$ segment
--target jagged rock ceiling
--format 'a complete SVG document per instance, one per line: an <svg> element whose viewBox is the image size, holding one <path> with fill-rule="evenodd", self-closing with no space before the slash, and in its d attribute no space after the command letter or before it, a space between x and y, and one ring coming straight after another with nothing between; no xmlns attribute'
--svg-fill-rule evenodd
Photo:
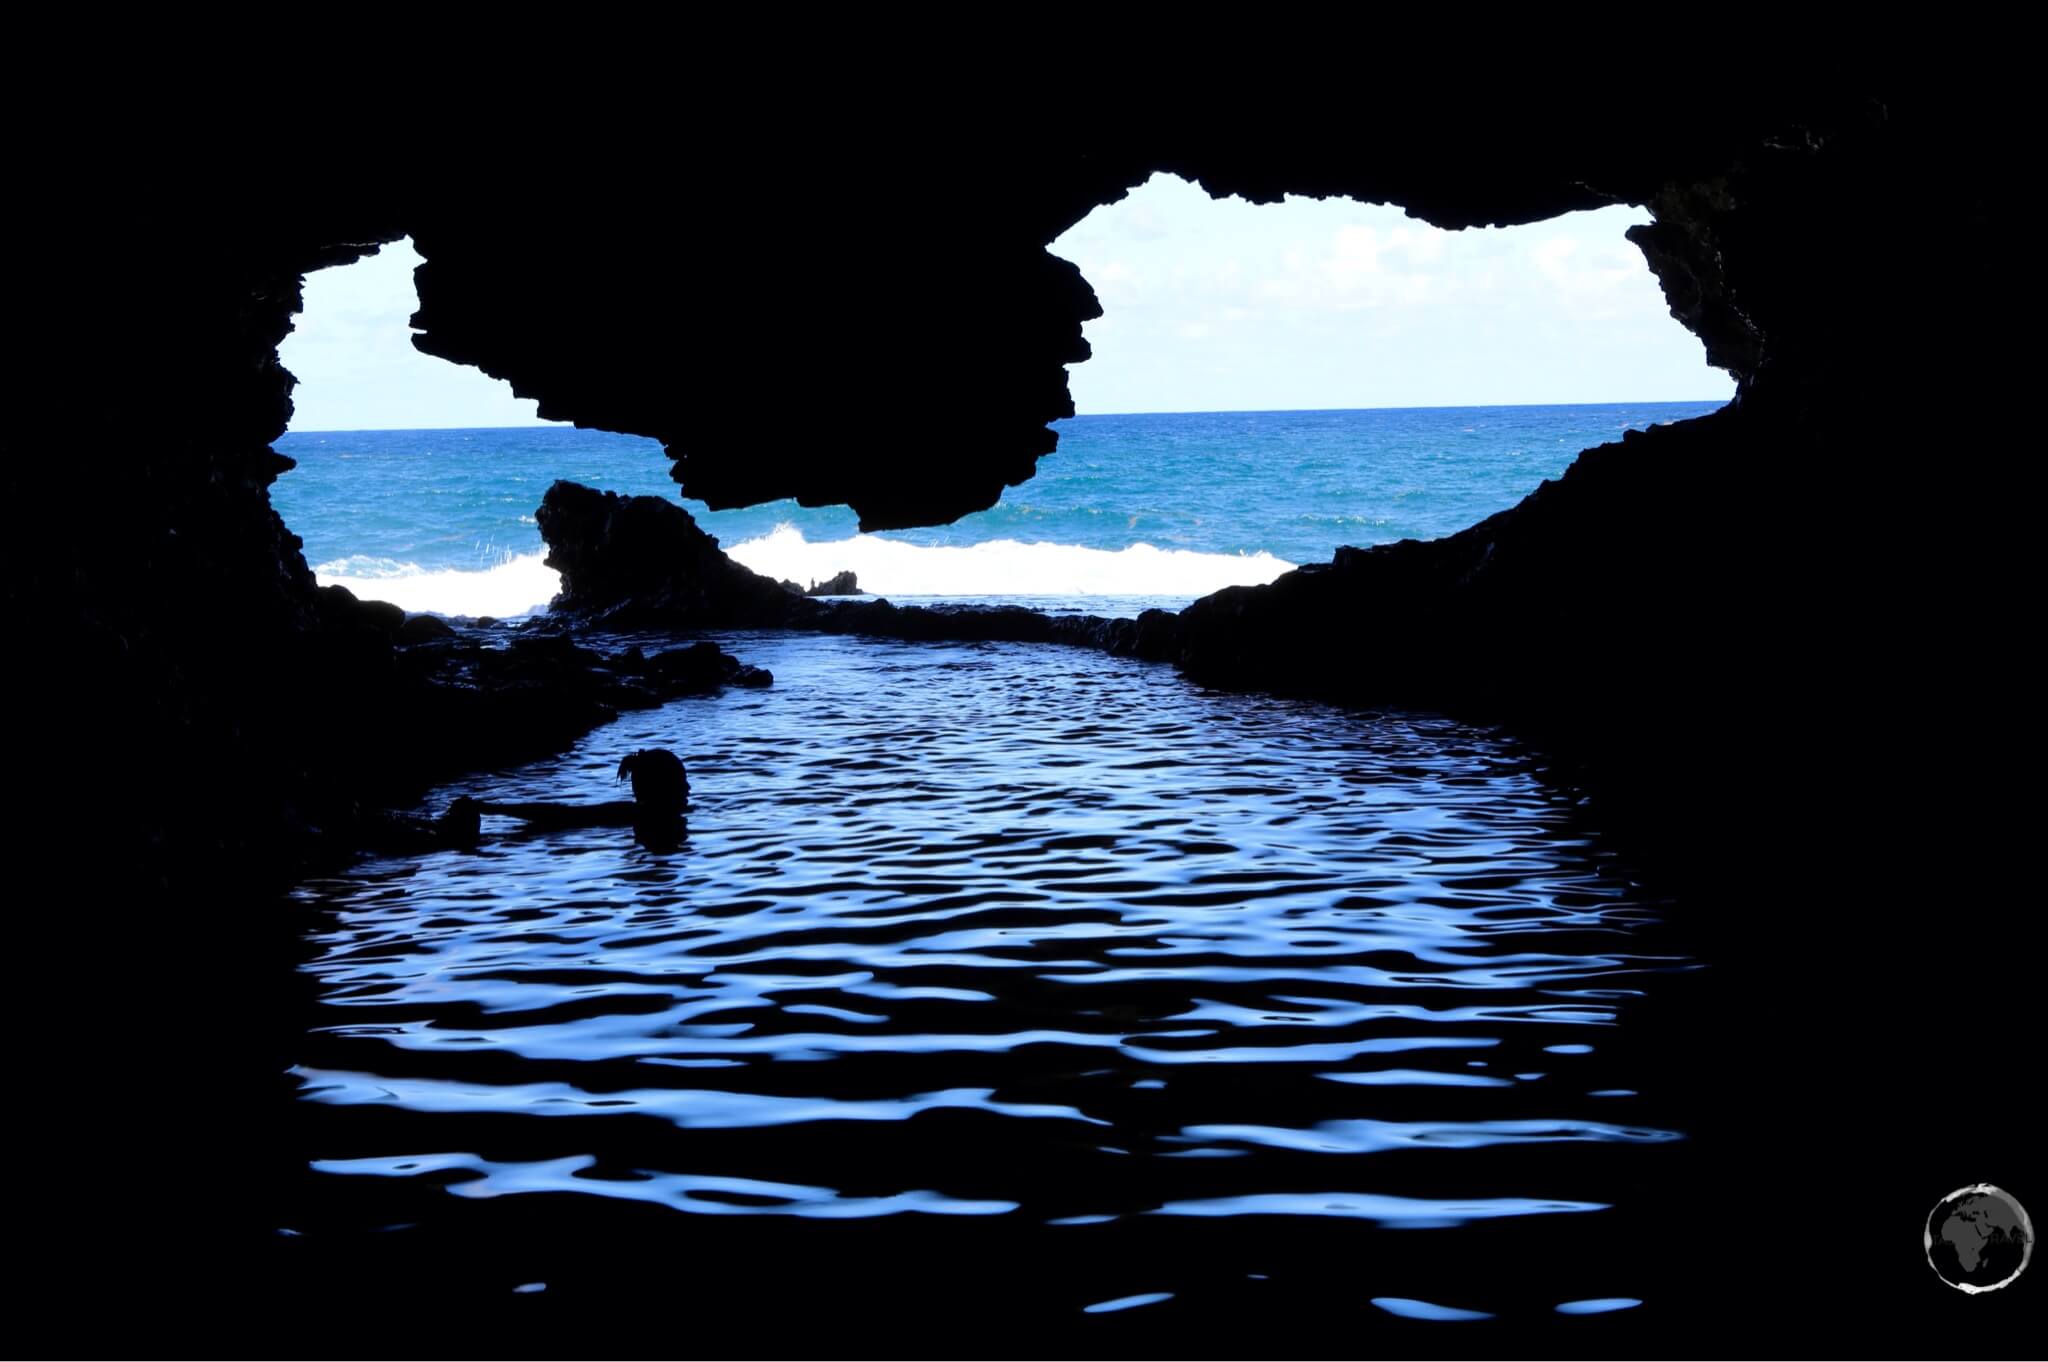
<svg viewBox="0 0 2048 1362"><path fill-rule="evenodd" d="M1442 227L1519 223L1618 201L1687 206L1686 189L1757 151L1766 129L1870 118L1866 105L1706 107L1670 96L1637 102L1624 118L1611 103L1582 97L1533 103L1461 93L1418 102L1407 92L1360 97L1335 107L1162 120L1152 132L1027 139L935 124L906 129L851 112L765 155L751 136L704 136L680 120L665 156L659 127L635 129L631 150L594 145L577 183L618 188L497 196L430 192L401 215L428 263L419 271L421 349L507 379L549 417L653 436L667 443L684 493L721 508L779 498L855 506L869 530L942 522L990 505L1054 446L1045 423L1072 413L1062 367L1088 357L1080 326L1101 312L1087 281L1043 248L1075 221L1161 170L1199 180L1212 192L1268 201L1293 193L1395 202ZM1754 359L1754 341L1723 301L1710 227L1689 218L1649 241L1652 262L1680 285L1684 320L1708 335L1718 361L1738 367Z"/></svg>

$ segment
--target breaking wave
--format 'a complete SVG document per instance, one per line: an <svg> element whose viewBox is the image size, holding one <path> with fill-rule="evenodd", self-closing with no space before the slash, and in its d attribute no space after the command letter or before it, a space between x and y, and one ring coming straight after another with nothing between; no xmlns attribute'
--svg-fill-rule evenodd
<svg viewBox="0 0 2048 1362"><path fill-rule="evenodd" d="M1166 550L1142 543L1111 550L1065 544L1004 539L966 545L925 546L869 535L813 543L793 525L779 524L770 534L730 547L730 556L758 573L807 585L851 569L864 590L884 596L1029 596L1198 597L1227 586L1265 584L1295 566L1264 551L1255 555Z"/></svg>
<svg viewBox="0 0 2048 1362"><path fill-rule="evenodd" d="M429 612L453 616L510 618L543 611L559 589L559 573L544 564L545 550L511 557L490 567L476 570L422 568L416 563L356 555L315 565L314 572L321 585L341 585L361 599L391 602L410 612Z"/></svg>
<svg viewBox="0 0 2048 1362"><path fill-rule="evenodd" d="M1227 554L1161 549L1145 543L1114 550L1053 543L1000 540L968 545L921 546L870 535L811 543L798 528L784 523L768 534L730 547L730 557L758 573L807 585L851 569L863 590L877 595L911 597L1196 598L1227 586L1268 583L1294 566L1270 553ZM361 598L392 602L411 612L508 618L542 611L559 589L559 577L539 552L515 556L483 570L425 569L415 563L356 555L319 564L314 570L322 585L340 584Z"/></svg>

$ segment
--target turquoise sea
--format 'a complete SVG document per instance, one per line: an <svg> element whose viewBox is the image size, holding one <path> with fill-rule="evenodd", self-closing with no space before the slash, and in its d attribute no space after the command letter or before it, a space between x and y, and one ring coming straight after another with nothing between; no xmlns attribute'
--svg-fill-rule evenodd
<svg viewBox="0 0 2048 1362"><path fill-rule="evenodd" d="M1115 612L1142 604L1178 605L1226 585L1266 582L1294 565L1327 560L1336 547L1441 537L1511 505L1569 465L1578 452L1635 429L1708 413L1717 402L1080 416L1056 424L1060 444L1025 485L1008 489L997 506L941 527L860 536L849 508L802 508L791 500L721 513L683 502L740 562L775 577L809 581L853 569L866 589L892 598L1005 599ZM557 587L533 515L549 483L563 477L615 492L677 497L661 446L644 438L569 427L288 433L275 446L299 465L276 483L272 497L321 579L416 610L509 616L544 607Z"/></svg>

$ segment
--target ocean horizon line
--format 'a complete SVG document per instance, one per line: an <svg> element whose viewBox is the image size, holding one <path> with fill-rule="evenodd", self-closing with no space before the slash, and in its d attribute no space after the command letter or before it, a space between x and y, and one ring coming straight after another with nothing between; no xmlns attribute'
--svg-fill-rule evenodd
<svg viewBox="0 0 2048 1362"><path fill-rule="evenodd" d="M1518 403L1464 403L1440 405L1339 407L1240 408L1089 412L1056 419L1050 426L1072 421L1145 416L1297 415L1367 412L1438 412L1442 411L1589 408L1624 406L1690 406L1713 402L1725 406L1732 398L1699 397L1695 398L1624 399L1607 401ZM633 438L650 439L654 438L597 426L582 426L572 422L537 422L529 424L504 426L435 425L431 426L325 428L304 430L288 429L284 435L380 434L432 431L480 432L563 430L591 430Z"/></svg>

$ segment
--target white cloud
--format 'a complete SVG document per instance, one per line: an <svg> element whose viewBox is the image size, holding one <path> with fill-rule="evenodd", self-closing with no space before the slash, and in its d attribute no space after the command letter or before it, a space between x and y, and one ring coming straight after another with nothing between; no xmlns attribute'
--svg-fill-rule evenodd
<svg viewBox="0 0 2048 1362"><path fill-rule="evenodd" d="M1705 365L1701 344L1670 318L1659 288L1622 230L1647 214L1621 206L1516 229L1447 232L1383 205L1291 198L1275 206L1209 198L1197 185L1158 176L1120 202L1097 211L1052 245L1093 283L1108 315L1087 327L1096 357L1068 370L1078 409L1085 412L1687 399L1726 396L1733 383Z"/></svg>
<svg viewBox="0 0 2048 1362"><path fill-rule="evenodd" d="M307 277L302 311L279 349L280 359L298 380L291 430L402 429L547 425L537 418L535 402L514 397L509 384L422 353L412 346L409 316L419 307L411 273L422 261L407 239L353 264L319 271Z"/></svg>

